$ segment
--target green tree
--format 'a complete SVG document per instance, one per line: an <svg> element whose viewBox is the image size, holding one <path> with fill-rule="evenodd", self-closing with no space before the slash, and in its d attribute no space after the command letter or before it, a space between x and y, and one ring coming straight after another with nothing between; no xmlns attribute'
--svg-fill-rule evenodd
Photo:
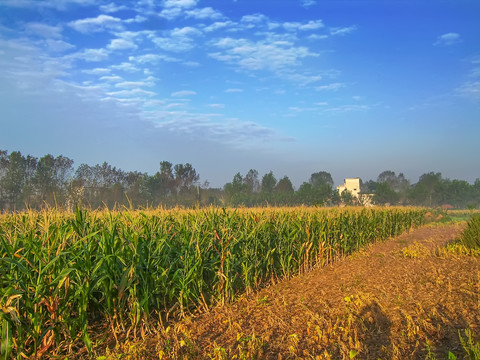
<svg viewBox="0 0 480 360"><path fill-rule="evenodd" d="M39 159L33 179L37 193L41 202L46 202L52 205L56 202L63 202L66 197L68 179L73 169L73 160L70 159L61 155L56 158L49 154Z"/></svg>
<svg viewBox="0 0 480 360"><path fill-rule="evenodd" d="M380 182L377 187L373 199L376 204L384 205L387 204L393 205L397 204L397 203L399 199L399 194L394 190L392 188L388 182Z"/></svg>
<svg viewBox="0 0 480 360"><path fill-rule="evenodd" d="M260 183L258 177L258 171L251 168L245 176L243 181L246 186L247 186L246 190L251 193L257 193L260 189Z"/></svg>
<svg viewBox="0 0 480 360"><path fill-rule="evenodd" d="M356 199L356 197L348 190L343 190L340 196L342 203L348 206L355 205Z"/></svg>
<svg viewBox="0 0 480 360"><path fill-rule="evenodd" d="M441 205L444 199L444 192L445 188L441 173L430 172L424 174L420 177L418 182L414 185L410 191L408 196L410 200L413 204L427 206L431 207Z"/></svg>
<svg viewBox="0 0 480 360"><path fill-rule="evenodd" d="M247 199L246 195L248 187L245 183L243 178L240 172L239 172L234 175L232 182L225 184L224 188L225 200L227 204L235 206L242 205L246 205Z"/></svg>
<svg viewBox="0 0 480 360"><path fill-rule="evenodd" d="M268 172L262 177L261 186L262 200L270 203L274 200L272 195L274 190L277 183L277 181L272 171Z"/></svg>
<svg viewBox="0 0 480 360"><path fill-rule="evenodd" d="M308 205L314 205L313 188L312 184L308 182L305 182L301 184L299 188L295 193L296 202L299 204Z"/></svg>
<svg viewBox="0 0 480 360"><path fill-rule="evenodd" d="M330 173L323 171L311 174L310 181L309 181L314 187L319 186L329 185L330 188L332 188L334 184L333 178L332 177Z"/></svg>
<svg viewBox="0 0 480 360"><path fill-rule="evenodd" d="M284 176L284 177L280 179L276 185L274 190L275 194L275 202L279 205L286 205L291 204L293 200L294 190L293 185L291 181L288 177L289 176Z"/></svg>
<svg viewBox="0 0 480 360"><path fill-rule="evenodd" d="M19 209L23 208L23 191L26 179L26 166L27 166L25 157L19 151L15 151L7 155L3 152L1 161L3 174L1 180L1 186L3 190L4 202L4 206L8 209Z"/></svg>
<svg viewBox="0 0 480 360"><path fill-rule="evenodd" d="M174 166L175 178L176 186L179 192L186 192L191 189L192 186L199 180L199 176L196 171L191 164L187 163L185 164L178 164Z"/></svg>

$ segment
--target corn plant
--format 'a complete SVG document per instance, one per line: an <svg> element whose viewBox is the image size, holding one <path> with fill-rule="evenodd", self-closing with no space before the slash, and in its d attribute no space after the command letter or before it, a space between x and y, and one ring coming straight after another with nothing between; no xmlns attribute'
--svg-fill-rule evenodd
<svg viewBox="0 0 480 360"><path fill-rule="evenodd" d="M74 213L49 210L0 215L0 358L40 356L79 341L91 350L93 345L90 336L91 324L104 323L115 331L128 331L135 336L143 336L157 319L169 316L179 316L200 306L207 307L214 303L231 301L240 293L255 289L267 281L288 277L316 266L322 266L351 253L374 241L386 239L423 223L425 210L410 208L341 209L293 208L229 209L210 208L197 210L91 211L77 209Z"/></svg>

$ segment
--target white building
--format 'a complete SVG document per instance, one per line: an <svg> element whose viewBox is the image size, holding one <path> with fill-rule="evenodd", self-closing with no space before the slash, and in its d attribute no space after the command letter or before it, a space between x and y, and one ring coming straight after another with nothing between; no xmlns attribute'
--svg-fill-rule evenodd
<svg viewBox="0 0 480 360"><path fill-rule="evenodd" d="M352 195L358 199L359 198L360 188L360 178L347 178L345 179L344 180L344 185L337 186L337 190L338 190L340 195L341 195L343 191L348 190Z"/></svg>

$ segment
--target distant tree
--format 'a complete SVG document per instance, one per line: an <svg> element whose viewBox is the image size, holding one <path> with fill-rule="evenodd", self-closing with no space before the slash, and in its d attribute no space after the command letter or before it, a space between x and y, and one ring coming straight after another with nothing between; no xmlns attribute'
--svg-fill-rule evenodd
<svg viewBox="0 0 480 360"><path fill-rule="evenodd" d="M430 172L424 174L420 177L418 182L413 186L408 195L410 200L414 204L419 205L430 206L428 207L441 205L443 201L444 189L444 182L441 173Z"/></svg>
<svg viewBox="0 0 480 360"><path fill-rule="evenodd" d="M332 177L330 173L323 171L311 174L310 181L309 181L314 187L318 186L329 185L331 189L332 188L334 184L333 178Z"/></svg>
<svg viewBox="0 0 480 360"><path fill-rule="evenodd" d="M49 154L39 159L33 179L37 193L38 193L40 202L46 202L52 205L56 202L61 204L64 202L67 190L67 185L70 175L73 170L73 160L70 159L61 155L56 158Z"/></svg>
<svg viewBox="0 0 480 360"><path fill-rule="evenodd" d="M228 205L238 206L239 205L246 205L245 203L247 199L246 197L247 187L241 174L239 172L234 175L232 182L225 184L224 188L225 200Z"/></svg>
<svg viewBox="0 0 480 360"><path fill-rule="evenodd" d="M377 187L373 199L376 204L384 205L387 204L393 205L397 204L397 203L399 199L399 194L392 189L388 182L380 182Z"/></svg>
<svg viewBox="0 0 480 360"><path fill-rule="evenodd" d="M348 190L343 190L340 196L341 200L345 205L349 206L354 205L356 201L356 197Z"/></svg>
<svg viewBox="0 0 480 360"><path fill-rule="evenodd" d="M408 194L409 189L410 185L409 181L405 178L403 173L399 173L397 177L394 171L388 170L383 172L378 176L377 181L377 185L383 184L387 184L375 189L375 193L380 190L381 193L377 197L377 201L385 201L382 203L388 203L392 204L400 202L404 202ZM393 192L396 194L394 196Z"/></svg>
<svg viewBox="0 0 480 360"><path fill-rule="evenodd" d="M262 193L267 194L272 194L276 185L277 181L272 171L269 172L262 177L261 185L261 189Z"/></svg>
<svg viewBox="0 0 480 360"><path fill-rule="evenodd" d="M449 204L457 208L464 208L469 205L475 202L475 188L466 181L462 180L445 180L444 185L445 189L443 198L444 202Z"/></svg>
<svg viewBox="0 0 480 360"><path fill-rule="evenodd" d="M366 181L368 182L363 183L363 186L361 186L361 192L367 194L371 194L375 192L377 188L378 184L378 182L371 180Z"/></svg>
<svg viewBox="0 0 480 360"><path fill-rule="evenodd" d="M275 191L278 192L293 194L294 190L293 185L291 181L288 176L285 176L279 180L275 187Z"/></svg>
<svg viewBox="0 0 480 360"><path fill-rule="evenodd" d="M1 186L3 189L4 200L5 206L11 209L15 208L19 209L23 208L23 190L26 178L26 159L19 151L15 151L9 154L11 155L2 154L2 169L3 175L1 179Z"/></svg>
<svg viewBox="0 0 480 360"><path fill-rule="evenodd" d="M9 162L8 161L8 151L4 150L0 150L0 210L5 208L6 199L6 195L4 187L4 177L7 171Z"/></svg>
<svg viewBox="0 0 480 360"><path fill-rule="evenodd" d="M274 190L275 194L275 202L279 205L284 205L291 204L293 200L294 190L293 185L291 181L288 177L289 176L284 176L284 177L280 179L276 185Z"/></svg>
<svg viewBox="0 0 480 360"><path fill-rule="evenodd" d="M243 181L247 187L246 189L248 192L255 193L259 191L260 189L260 183L258 177L258 171L251 168L245 176Z"/></svg>
<svg viewBox="0 0 480 360"><path fill-rule="evenodd" d="M199 176L196 171L191 164L187 163L185 164L178 164L174 166L175 178L176 185L179 192L185 192L191 189L192 186L199 180Z"/></svg>
<svg viewBox="0 0 480 360"><path fill-rule="evenodd" d="M161 188L160 192L161 192L163 198L169 195L171 195L177 192L176 185L175 177L173 168L173 164L167 161L162 161L160 164L160 172L158 173L159 185Z"/></svg>
<svg viewBox="0 0 480 360"><path fill-rule="evenodd" d="M299 204L308 205L314 205L313 188L312 184L309 182L303 182L295 193L296 202Z"/></svg>

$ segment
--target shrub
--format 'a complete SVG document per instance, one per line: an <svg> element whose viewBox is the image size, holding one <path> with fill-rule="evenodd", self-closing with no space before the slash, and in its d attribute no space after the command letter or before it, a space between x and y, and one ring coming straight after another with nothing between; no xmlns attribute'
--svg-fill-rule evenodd
<svg viewBox="0 0 480 360"><path fill-rule="evenodd" d="M474 249L480 249L480 214L476 214L468 221L466 229L463 232L461 236L461 241L466 247Z"/></svg>

